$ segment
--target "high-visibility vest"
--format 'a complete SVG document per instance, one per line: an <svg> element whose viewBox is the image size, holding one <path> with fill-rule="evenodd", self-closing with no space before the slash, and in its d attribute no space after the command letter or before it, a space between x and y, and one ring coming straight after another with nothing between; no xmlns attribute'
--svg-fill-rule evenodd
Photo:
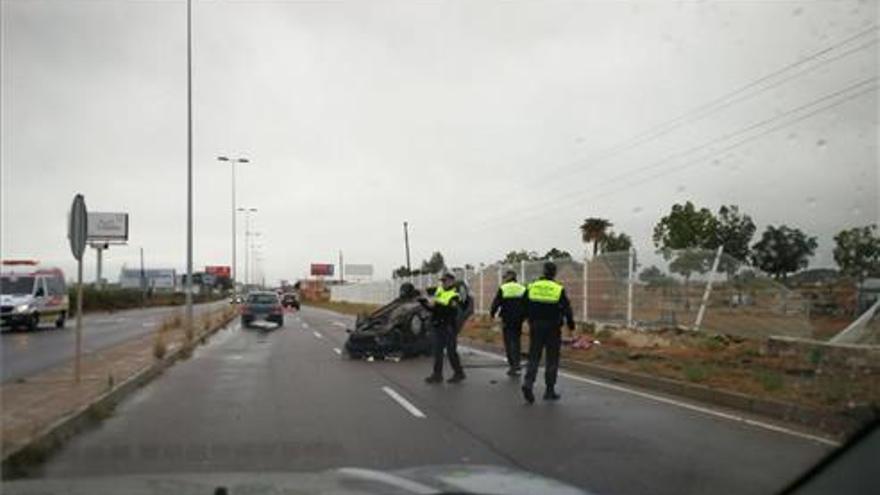
<svg viewBox="0 0 880 495"><path fill-rule="evenodd" d="M442 286L438 286L435 291L434 295L434 299L435 303L444 306L449 306L451 302L454 297L459 297L458 292L454 289L445 290Z"/></svg>
<svg viewBox="0 0 880 495"><path fill-rule="evenodd" d="M562 285L552 280L540 279L528 285L528 297L529 301L543 303L553 304L559 302L564 288Z"/></svg>
<svg viewBox="0 0 880 495"><path fill-rule="evenodd" d="M511 299L518 298L522 297L526 289L526 287L516 282L511 281L503 284L500 287L503 299Z"/></svg>

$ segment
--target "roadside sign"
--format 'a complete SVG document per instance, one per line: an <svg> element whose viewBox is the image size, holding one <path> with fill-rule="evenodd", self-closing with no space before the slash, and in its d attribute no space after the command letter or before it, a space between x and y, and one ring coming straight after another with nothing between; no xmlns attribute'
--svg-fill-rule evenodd
<svg viewBox="0 0 880 495"><path fill-rule="evenodd" d="M88 214L88 241L98 243L108 242L123 243L127 242L129 235L129 217L127 213L92 212Z"/></svg>
<svg viewBox="0 0 880 495"><path fill-rule="evenodd" d="M325 263L312 263L310 267L310 274L313 276L333 276L334 272L334 265Z"/></svg>
<svg viewBox="0 0 880 495"><path fill-rule="evenodd" d="M73 201L69 217L68 236L70 243L71 251L75 259L81 261L86 246L88 227L88 216L85 203L84 198L81 194L77 194Z"/></svg>
<svg viewBox="0 0 880 495"><path fill-rule="evenodd" d="M369 264L345 264L345 276L358 276L369 277L373 276L374 272L373 265Z"/></svg>

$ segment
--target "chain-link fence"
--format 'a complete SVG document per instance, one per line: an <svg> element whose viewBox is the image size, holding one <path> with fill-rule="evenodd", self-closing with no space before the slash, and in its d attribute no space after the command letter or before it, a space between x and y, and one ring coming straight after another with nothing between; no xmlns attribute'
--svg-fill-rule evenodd
<svg viewBox="0 0 880 495"><path fill-rule="evenodd" d="M711 250L687 250L650 253L649 260L641 260L635 250L601 254L585 262L571 259L554 260L557 266L557 281L564 285L577 321L645 328L684 327L747 337L778 335L797 337L816 337L822 320L818 319L816 298L807 290L792 290L773 278L719 251ZM455 270L456 277L467 282L478 314L487 314L505 271L513 270L519 281L527 284L541 277L545 261L529 261L512 264L492 264ZM422 291L439 283L439 274L421 274L403 279L333 287L331 300L383 304L396 297L400 284L409 281ZM823 337L828 338L851 322L854 317L849 312L836 316L839 326Z"/></svg>

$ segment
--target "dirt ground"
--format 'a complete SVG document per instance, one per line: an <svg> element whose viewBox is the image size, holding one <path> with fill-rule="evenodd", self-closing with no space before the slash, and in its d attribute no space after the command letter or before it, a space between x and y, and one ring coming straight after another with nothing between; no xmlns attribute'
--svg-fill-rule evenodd
<svg viewBox="0 0 880 495"><path fill-rule="evenodd" d="M562 353L565 358L604 365L628 371L660 376L765 398L797 403L833 411L842 411L854 408L880 408L880 377L864 369L830 369L806 359L791 357L775 357L766 354L763 339L701 334L674 329L667 329L649 332L620 329L605 329L597 331L591 328L575 330L573 336L564 331L563 337L567 341ZM499 325L484 318L476 318L471 320L463 332L463 336L490 343L501 344ZM571 342L578 339L589 348L574 348Z"/></svg>

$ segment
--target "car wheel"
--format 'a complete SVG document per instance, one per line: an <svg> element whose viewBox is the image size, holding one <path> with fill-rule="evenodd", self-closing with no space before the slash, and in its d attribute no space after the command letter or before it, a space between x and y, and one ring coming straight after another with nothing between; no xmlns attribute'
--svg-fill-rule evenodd
<svg viewBox="0 0 880 495"><path fill-rule="evenodd" d="M250 325L250 320L242 318L241 321L241 326L244 328L248 328Z"/></svg>
<svg viewBox="0 0 880 495"><path fill-rule="evenodd" d="M38 313L34 312L29 319L27 325L28 330L33 331L37 330L39 328L40 318Z"/></svg>
<svg viewBox="0 0 880 495"><path fill-rule="evenodd" d="M59 316L55 323L55 327L60 329L65 327L66 319L66 312L62 311Z"/></svg>

